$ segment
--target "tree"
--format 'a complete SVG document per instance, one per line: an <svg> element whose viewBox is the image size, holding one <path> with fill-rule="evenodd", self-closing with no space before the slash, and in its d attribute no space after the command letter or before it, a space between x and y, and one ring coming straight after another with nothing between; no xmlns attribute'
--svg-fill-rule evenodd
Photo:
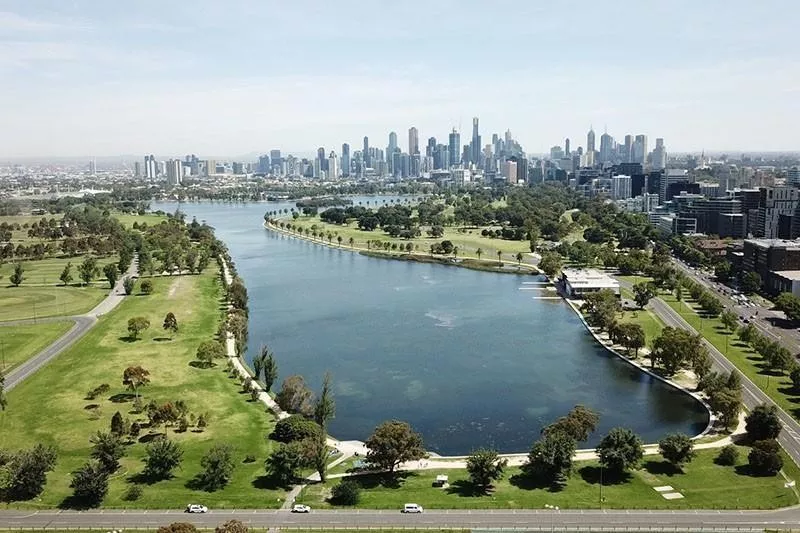
<svg viewBox="0 0 800 533"><path fill-rule="evenodd" d="M29 450L23 450L13 454L4 455L0 472L4 476L0 479L3 483L1 493L5 500L29 500L41 494L45 485L47 473L55 468L57 457L55 449L51 446L39 443Z"/></svg>
<svg viewBox="0 0 800 533"><path fill-rule="evenodd" d="M736 314L732 311L727 309L722 312L720 316L720 320L725 327L730 333L735 332L738 326L738 318Z"/></svg>
<svg viewBox="0 0 800 533"><path fill-rule="evenodd" d="M501 250L497 250L497 254L498 260L499 265L502 266L502 252ZM446 242L450 242L448 241L443 241Z"/></svg>
<svg viewBox="0 0 800 533"><path fill-rule="evenodd" d="M24 269L21 263L15 263L14 266L13 273L10 275L9 280L13 286L18 287L24 280L23 272L24 274Z"/></svg>
<svg viewBox="0 0 800 533"><path fill-rule="evenodd" d="M756 406L745 418L747 435L752 441L756 441L777 439L782 429L782 425L778 415L777 407L774 405L768 405L763 403Z"/></svg>
<svg viewBox="0 0 800 533"><path fill-rule="evenodd" d="M306 384L302 376L298 375L294 375L286 378L283 383L281 389L274 399L282 410L292 413L299 413L309 417L314 412L313 393Z"/></svg>
<svg viewBox="0 0 800 533"><path fill-rule="evenodd" d="M5 394L5 377L4 373L0 370L0 411L4 411L7 408L8 402L7 398Z"/></svg>
<svg viewBox="0 0 800 533"><path fill-rule="evenodd" d="M561 432L570 437L577 442L582 442L587 440L590 434L595 431L599 421L599 417L598 413L582 405L578 404L565 416L560 418L553 423L547 426L542 429L542 434L545 435L556 432Z"/></svg>
<svg viewBox="0 0 800 533"><path fill-rule="evenodd" d="M72 265L69 261L65 266L60 275L59 278L65 287L73 280L72 271Z"/></svg>
<svg viewBox="0 0 800 533"><path fill-rule="evenodd" d="M158 528L157 533L195 533L198 531L194 525L190 523L182 522L175 522L166 526L162 526Z"/></svg>
<svg viewBox="0 0 800 533"><path fill-rule="evenodd" d="M216 358L220 358L225 357L224 349L221 343L215 340L208 340L202 342L198 347L196 354L196 359L202 363L204 367L208 368L213 365L213 360Z"/></svg>
<svg viewBox="0 0 800 533"><path fill-rule="evenodd" d="M72 478L70 486L73 490L75 499L82 505L89 507L98 507L108 492L108 473L99 462L93 461L86 463L77 471L72 474Z"/></svg>
<svg viewBox="0 0 800 533"><path fill-rule="evenodd" d="M534 443L529 453L527 462L522 467L524 473L546 482L557 488L563 488L566 484L567 480L572 469L572 462L576 447L576 441L569 435L561 431L550 431L544 433L542 437Z"/></svg>
<svg viewBox="0 0 800 533"><path fill-rule="evenodd" d="M152 280L148 279L146 279L141 282L140 286L140 290L142 294L147 295L151 294L152 292L153 287Z"/></svg>
<svg viewBox="0 0 800 533"><path fill-rule="evenodd" d="M267 459L265 463L265 469L268 476L279 485L285 487L291 486L297 478L297 471L307 464L303 456L301 443L297 441L289 443L282 443Z"/></svg>
<svg viewBox="0 0 800 533"><path fill-rule="evenodd" d="M766 354L765 359L771 371L783 372L791 368L795 363L794 358L789 350L776 341L777 342L770 343L770 348Z"/></svg>
<svg viewBox="0 0 800 533"><path fill-rule="evenodd" d="M203 470L199 475L199 481L201 486L207 491L212 492L224 487L228 484L232 475L235 465L233 458L233 448L228 444L216 444L205 454L201 460L201 465Z"/></svg>
<svg viewBox="0 0 800 533"><path fill-rule="evenodd" d="M215 533L248 533L249 528L240 521L235 519L232 519L219 526L215 528Z"/></svg>
<svg viewBox="0 0 800 533"><path fill-rule="evenodd" d="M323 379L322 389L320 395L315 402L314 411L314 419L324 432L326 428L328 421L335 417L335 402L330 384L331 376L329 372L326 372Z"/></svg>
<svg viewBox="0 0 800 533"><path fill-rule="evenodd" d="M150 324L149 320L145 317L140 316L138 317L134 317L129 319L127 329L130 335L130 339L136 340L141 332L149 328Z"/></svg>
<svg viewBox="0 0 800 533"><path fill-rule="evenodd" d="M538 268L549 278L553 278L561 269L563 264L561 256L555 253L543 253L540 261L538 264Z"/></svg>
<svg viewBox="0 0 800 533"><path fill-rule="evenodd" d="M741 290L746 294L752 294L758 292L761 288L762 283L761 276L756 272L746 272L742 274L740 280Z"/></svg>
<svg viewBox="0 0 800 533"><path fill-rule="evenodd" d="M93 446L91 453L91 457L96 460L108 474L115 472L119 467L119 459L124 456L125 452L124 446L119 436L112 433L105 433L98 431L90 440Z"/></svg>
<svg viewBox="0 0 800 533"><path fill-rule="evenodd" d="M736 446L732 444L728 444L721 449L718 455L715 460L716 463L725 466L731 466L735 465L738 460L739 456L738 450Z"/></svg>
<svg viewBox="0 0 800 533"><path fill-rule="evenodd" d="M88 255L84 260L78 267L79 275L81 279L84 283L84 285L88 285L94 277L98 276L98 271L97 260L93 257Z"/></svg>
<svg viewBox="0 0 800 533"><path fill-rule="evenodd" d="M775 308L785 313L786 317L795 322L800 321L800 298L789 292L783 292L775 300Z"/></svg>
<svg viewBox="0 0 800 533"><path fill-rule="evenodd" d="M261 363L265 390L269 393L278 376L277 363L273 353L269 350L267 346L262 345L259 353L256 357ZM258 378L259 374L257 371L256 377Z"/></svg>
<svg viewBox="0 0 800 533"><path fill-rule="evenodd" d="M143 473L146 477L152 480L157 480L168 479L172 477L172 471L176 468L180 466L183 455L183 449L178 443L165 438L158 438L149 443L146 448L145 467Z"/></svg>
<svg viewBox="0 0 800 533"><path fill-rule="evenodd" d="M748 455L748 462L751 472L756 475L769 476L774 476L783 468L783 460L780 454L780 448L778 444L775 440L761 440L753 443L750 451Z"/></svg>
<svg viewBox="0 0 800 533"><path fill-rule="evenodd" d="M604 289L599 291L588 294L584 297L584 303L581 308L581 312L585 314L587 322L591 325L600 329L601 331L606 330L615 322L617 313L621 308L619 300L611 290Z"/></svg>
<svg viewBox="0 0 800 533"><path fill-rule="evenodd" d="M643 456L643 447L641 439L628 428L617 427L612 429L602 440L596 449L601 464L612 472L619 475L625 472L625 471L638 465Z"/></svg>
<svg viewBox="0 0 800 533"><path fill-rule="evenodd" d="M163 325L163 329L167 331L173 336L178 330L178 324L177 320L175 316L172 312L168 312L164 319Z"/></svg>
<svg viewBox="0 0 800 533"><path fill-rule="evenodd" d="M707 350L699 335L694 335L683 329L668 327L663 328L661 335L653 341L653 349L651 353L651 359L653 366L660 365L666 374L672 376L678 369L686 367L704 356L707 356Z"/></svg>
<svg viewBox="0 0 800 533"><path fill-rule="evenodd" d="M476 252L475 252L478 259L479 261L480 259L480 258L483 253L482 247L481 249L480 247L476 249Z"/></svg>
<svg viewBox="0 0 800 533"><path fill-rule="evenodd" d="M227 291L228 298L231 304L234 308L242 310L246 313L248 310L248 298L247 289L239 278L234 278Z"/></svg>
<svg viewBox="0 0 800 533"><path fill-rule="evenodd" d="M109 287L113 289L118 279L119 273L116 265L112 263L106 264L103 269L103 272L106 278L109 283Z"/></svg>
<svg viewBox="0 0 800 533"><path fill-rule="evenodd" d="M798 367L794 367L790 373L790 378L792 382L793 389L796 391L800 390L800 366L796 366ZM0 391L1 389L3 387L0 387Z"/></svg>
<svg viewBox="0 0 800 533"><path fill-rule="evenodd" d="M656 296L656 288L652 283L646 282L633 284L633 288L634 300L641 310L647 305L652 298Z"/></svg>
<svg viewBox="0 0 800 533"><path fill-rule="evenodd" d="M134 292L135 284L136 283L134 278L130 276L126 276L123 280L123 288L126 295L130 295Z"/></svg>
<svg viewBox="0 0 800 533"><path fill-rule="evenodd" d="M730 262L726 261L722 261L716 265L715 270L714 269L716 279L720 282L725 283L730 280L732 272L732 266Z"/></svg>
<svg viewBox="0 0 800 533"><path fill-rule="evenodd" d="M332 489L332 494L331 498L333 503L340 505L356 505L359 501L361 488L356 481L348 479L344 479Z"/></svg>
<svg viewBox="0 0 800 533"><path fill-rule="evenodd" d="M727 387L714 391L709 394L709 404L714 412L718 413L720 421L726 429L730 429L734 427L738 421L742 405L740 389L733 389Z"/></svg>
<svg viewBox="0 0 800 533"><path fill-rule="evenodd" d="M679 471L684 463L690 462L694 458L695 454L691 438L684 434L680 433L674 433L668 435L659 441L659 453Z"/></svg>
<svg viewBox="0 0 800 533"><path fill-rule="evenodd" d="M279 442L287 443L309 439L318 439L322 433L322 429L315 421L304 417L305 416L295 414L282 419L277 422L270 438Z"/></svg>
<svg viewBox="0 0 800 533"><path fill-rule="evenodd" d="M149 375L150 375L149 371L139 366L133 366L126 368L123 374L123 383L129 390L133 391L138 400L138 389L143 386L145 386L150 383Z"/></svg>
<svg viewBox="0 0 800 533"><path fill-rule="evenodd" d="M466 468L472 484L477 487L483 492L487 491L494 481L502 478L504 469L507 465L508 461L500 457L497 451L486 449L480 449L470 454L467 459Z"/></svg>
<svg viewBox="0 0 800 533"><path fill-rule="evenodd" d="M515 255L515 259L517 260L519 267L521 264L521 262L524 257L522 253L520 252L519 252Z"/></svg>
<svg viewBox="0 0 800 533"><path fill-rule="evenodd" d="M625 322L627 323L618 324L616 328L616 333L618 337L618 343L625 347L629 352L633 351L635 356L638 356L638 351L646 345L646 338L644 330L640 324Z"/></svg>
<svg viewBox="0 0 800 533"><path fill-rule="evenodd" d="M425 454L422 437L412 429L408 423L396 420L392 420L381 423L365 443L369 450L367 454L367 462L392 473L398 465L404 462L423 458Z"/></svg>
<svg viewBox="0 0 800 533"><path fill-rule="evenodd" d="M110 425L110 430L111 434L116 436L121 437L128 433L128 425L119 411L117 411L112 417Z"/></svg>

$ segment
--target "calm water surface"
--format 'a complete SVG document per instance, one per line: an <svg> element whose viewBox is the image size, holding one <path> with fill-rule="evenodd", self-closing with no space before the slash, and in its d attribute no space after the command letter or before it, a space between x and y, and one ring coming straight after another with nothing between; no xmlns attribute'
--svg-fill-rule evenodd
<svg viewBox="0 0 800 533"><path fill-rule="evenodd" d="M535 278L370 258L279 235L262 228L263 212L293 205L272 203L238 205L182 204L183 211L216 227L218 237L226 242L250 293L250 356L265 342L277 356L281 378L301 373L317 391L326 370L332 372L338 412L329 429L338 439L365 439L379 422L392 418L409 421L424 436L426 447L441 454L465 454L484 445L505 452L527 451L545 425L579 403L601 412L600 428L588 445L596 444L604 432L617 425L631 427L649 443L674 430L694 435L704 428L708 417L697 401L637 371L597 345L568 306L560 300L536 300L528 282ZM176 204L153 204L153 209L175 210Z"/></svg>

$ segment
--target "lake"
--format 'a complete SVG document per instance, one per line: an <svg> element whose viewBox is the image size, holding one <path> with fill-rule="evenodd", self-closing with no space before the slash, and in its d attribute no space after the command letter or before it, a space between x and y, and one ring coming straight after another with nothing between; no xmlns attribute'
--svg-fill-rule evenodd
<svg viewBox="0 0 800 533"><path fill-rule="evenodd" d="M278 234L262 228L265 211L292 206L292 202L236 204L182 203L181 210L215 227L217 236L226 243L250 294L249 358L265 343L276 354L281 378L301 373L316 391L326 370L332 373L337 413L328 430L336 438L365 440L377 424L391 418L409 421L424 437L426 448L445 455L463 455L482 446L505 452L527 452L543 427L579 403L595 409L602 415L598 430L584 447L595 445L607 430L618 425L632 428L647 442L654 442L669 432L700 433L709 421L705 409L694 399L637 370L599 346L564 301L534 299L530 276L490 273L445 266L371 258ZM153 204L152 208L172 212L178 204Z"/></svg>

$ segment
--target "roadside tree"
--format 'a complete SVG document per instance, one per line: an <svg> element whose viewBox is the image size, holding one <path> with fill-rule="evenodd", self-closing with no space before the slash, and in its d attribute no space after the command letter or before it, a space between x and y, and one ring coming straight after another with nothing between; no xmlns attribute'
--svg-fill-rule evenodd
<svg viewBox="0 0 800 533"><path fill-rule="evenodd" d="M201 458L201 465L203 470L198 477L199 484L207 491L212 492L222 488L228 484L235 468L235 464L233 458L233 448L228 444L216 444Z"/></svg>
<svg viewBox="0 0 800 533"><path fill-rule="evenodd" d="M497 451L486 449L479 449L468 456L466 466L467 471L469 474L471 483L478 488L484 493L488 491L494 481L502 478L504 469L507 465L508 461L500 456Z"/></svg>
<svg viewBox="0 0 800 533"><path fill-rule="evenodd" d="M633 285L633 289L634 299L639 308L642 309L647 305L652 298L656 296L656 288L652 283L646 282L641 282Z"/></svg>
<svg viewBox="0 0 800 533"><path fill-rule="evenodd" d="M757 441L777 439L782 429L782 425L778 415L777 407L774 405L769 405L762 403L754 408L745 418L747 436L752 441Z"/></svg>
<svg viewBox="0 0 800 533"><path fill-rule="evenodd" d="M109 283L109 288L113 289L117 281L119 276L119 272L116 265L112 263L106 264L103 269L103 272L106 278Z"/></svg>
<svg viewBox="0 0 800 533"><path fill-rule="evenodd" d="M611 430L602 440L596 449L601 464L615 474L620 475L629 469L636 467L639 463L643 456L643 447L641 439L628 428L617 427Z"/></svg>
<svg viewBox="0 0 800 533"><path fill-rule="evenodd" d="M98 270L97 261L94 257L90 256L85 258L83 262L78 266L79 275L84 284L84 285L88 285L94 277L98 276Z"/></svg>
<svg viewBox="0 0 800 533"><path fill-rule="evenodd" d="M70 486L74 492L74 498L80 506L93 507L98 507L107 494L108 488L108 473L100 463L96 461L86 462L79 470L73 472Z"/></svg>
<svg viewBox="0 0 800 533"><path fill-rule="evenodd" d="M681 470L682 466L692 460L695 455L693 442L689 436L681 433L674 433L668 435L659 441L659 453L678 470Z"/></svg>
<svg viewBox="0 0 800 533"><path fill-rule="evenodd" d="M783 466L783 460L780 453L780 447L776 440L761 440L753 443L750 451L748 455L748 462L752 473L756 475L767 476L773 476L778 474Z"/></svg>
<svg viewBox="0 0 800 533"><path fill-rule="evenodd" d="M381 423L365 443L369 450L367 454L367 462L377 467L393 473L397 466L403 462L422 459L425 455L422 437L412 429L408 423L396 420L392 420Z"/></svg>
<svg viewBox="0 0 800 533"><path fill-rule="evenodd" d="M299 413L306 416L311 416L314 411L313 393L306 384L302 376L298 375L294 375L286 378L283 382L282 387L275 398L276 402L281 408L281 409L290 413Z"/></svg>

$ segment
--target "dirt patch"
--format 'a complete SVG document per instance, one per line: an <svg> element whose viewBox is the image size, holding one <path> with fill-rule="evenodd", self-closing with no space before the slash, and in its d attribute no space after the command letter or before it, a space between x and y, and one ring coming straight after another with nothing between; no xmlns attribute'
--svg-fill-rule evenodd
<svg viewBox="0 0 800 533"><path fill-rule="evenodd" d="M168 299L173 299L180 290L184 290L187 286L187 282L185 277L179 276L173 282L171 286L167 295Z"/></svg>

